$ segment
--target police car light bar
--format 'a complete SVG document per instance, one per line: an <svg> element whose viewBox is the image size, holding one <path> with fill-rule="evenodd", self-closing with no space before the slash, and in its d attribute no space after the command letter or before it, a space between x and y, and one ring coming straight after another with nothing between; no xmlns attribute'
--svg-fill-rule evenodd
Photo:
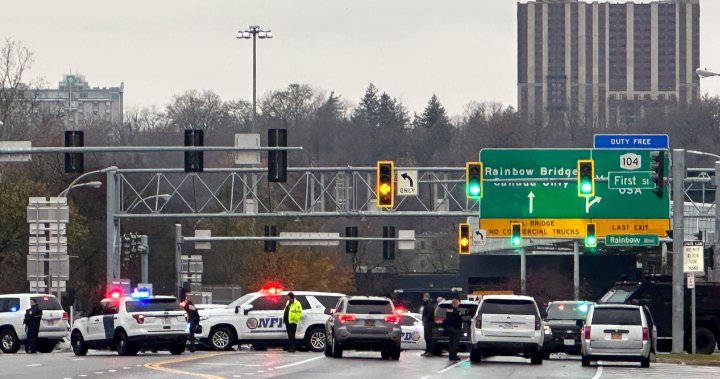
<svg viewBox="0 0 720 379"><path fill-rule="evenodd" d="M150 291L146 289L136 289L130 296L135 299L139 299L148 298L151 296Z"/></svg>

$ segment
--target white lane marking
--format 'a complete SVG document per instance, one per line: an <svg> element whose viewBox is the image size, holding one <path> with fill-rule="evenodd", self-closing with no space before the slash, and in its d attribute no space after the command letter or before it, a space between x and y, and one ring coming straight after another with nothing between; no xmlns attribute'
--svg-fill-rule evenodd
<svg viewBox="0 0 720 379"><path fill-rule="evenodd" d="M35 364L29 364L25 366L27 367L39 367L43 365L39 363L33 363Z"/></svg>
<svg viewBox="0 0 720 379"><path fill-rule="evenodd" d="M456 367L462 363L469 361L466 359L464 360L462 360L450 366L449 366L442 370L436 372L439 374L445 373L446 372Z"/></svg>
<svg viewBox="0 0 720 379"><path fill-rule="evenodd" d="M123 367L124 371L125 370L131 369L131 367L127 366Z"/></svg>
<svg viewBox="0 0 720 379"><path fill-rule="evenodd" d="M317 357L316 357L297 362L285 365L275 367L275 369L281 369L290 367L303 364L306 363L319 359L326 358L323 356L319 356Z"/></svg>
<svg viewBox="0 0 720 379"><path fill-rule="evenodd" d="M232 376L235 378L238 378L242 376L239 374L237 374Z"/></svg>
<svg viewBox="0 0 720 379"><path fill-rule="evenodd" d="M72 359L72 361L81 361L87 359L85 358L76 358Z"/></svg>
<svg viewBox="0 0 720 379"><path fill-rule="evenodd" d="M263 373L266 371L262 370L257 370L258 373Z"/></svg>
<svg viewBox="0 0 720 379"><path fill-rule="evenodd" d="M78 376L82 377L86 377L89 375L84 374L82 374Z"/></svg>
<svg viewBox="0 0 720 379"><path fill-rule="evenodd" d="M426 379L430 377L431 376L425 376L423 377L419 378L421 379Z"/></svg>
<svg viewBox="0 0 720 379"><path fill-rule="evenodd" d="M264 365L258 364L253 364L233 363L227 363L207 362L200 362L199 364L203 365L214 366L232 366L253 367L261 367Z"/></svg>
<svg viewBox="0 0 720 379"><path fill-rule="evenodd" d="M593 377L592 379L599 379L601 376L603 371L603 367L598 365L596 373Z"/></svg>
<svg viewBox="0 0 720 379"><path fill-rule="evenodd" d="M107 371L110 373L118 372L116 371L118 370L111 369Z"/></svg>
<svg viewBox="0 0 720 379"><path fill-rule="evenodd" d="M100 375L105 373L101 371L100 371L99 372L95 372L95 374Z"/></svg>

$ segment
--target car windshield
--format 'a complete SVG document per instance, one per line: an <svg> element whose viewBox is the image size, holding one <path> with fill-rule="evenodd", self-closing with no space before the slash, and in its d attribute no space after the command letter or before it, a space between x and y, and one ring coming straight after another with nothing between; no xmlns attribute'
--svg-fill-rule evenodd
<svg viewBox="0 0 720 379"><path fill-rule="evenodd" d="M39 308L42 310L61 310L63 309L60 303L55 296L38 296L36 297L32 297L38 304Z"/></svg>
<svg viewBox="0 0 720 379"><path fill-rule="evenodd" d="M548 306L547 313L547 320L585 320L590 306L589 303L582 302L580 303L552 303Z"/></svg>
<svg viewBox="0 0 720 379"><path fill-rule="evenodd" d="M511 299L487 299L482 303L482 307L480 311L483 314L500 314L523 315L537 315L536 307L533 301L529 300Z"/></svg>
<svg viewBox="0 0 720 379"><path fill-rule="evenodd" d="M183 310L176 300L173 298L158 298L160 299L126 300L126 308L127 312L151 312L174 311L179 311Z"/></svg>
<svg viewBox="0 0 720 379"><path fill-rule="evenodd" d="M253 293L249 293L244 295L232 302L228 305L228 308L234 308L234 307L242 305L249 301L254 295Z"/></svg>
<svg viewBox="0 0 720 379"><path fill-rule="evenodd" d="M641 316L639 309L633 308L606 308L595 308L592 318L592 325L642 325Z"/></svg>
<svg viewBox="0 0 720 379"><path fill-rule="evenodd" d="M386 300L349 300L347 308L347 313L362 314L392 314L393 312L392 306L390 302Z"/></svg>
<svg viewBox="0 0 720 379"><path fill-rule="evenodd" d="M625 303L629 296L635 291L635 287L627 286L619 286L611 288L605 295L603 295L599 301L601 303Z"/></svg>

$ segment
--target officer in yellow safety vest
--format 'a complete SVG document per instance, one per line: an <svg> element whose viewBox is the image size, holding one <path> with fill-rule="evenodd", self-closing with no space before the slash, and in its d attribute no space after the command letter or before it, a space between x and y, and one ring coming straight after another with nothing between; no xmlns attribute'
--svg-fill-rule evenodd
<svg viewBox="0 0 720 379"><path fill-rule="evenodd" d="M291 291L288 295L288 300L284 310L283 321L286 326L289 341L285 351L291 352L295 352L295 335L297 330L297 326L300 321L302 313L302 307L299 301L296 301L294 295Z"/></svg>

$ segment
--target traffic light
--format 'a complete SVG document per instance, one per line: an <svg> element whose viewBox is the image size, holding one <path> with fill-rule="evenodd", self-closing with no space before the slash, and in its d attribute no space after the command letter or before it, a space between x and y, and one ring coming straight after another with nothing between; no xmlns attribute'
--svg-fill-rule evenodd
<svg viewBox="0 0 720 379"><path fill-rule="evenodd" d="M65 153L64 161L66 173L82 173L84 170L84 160L83 153ZM84 147L84 131L65 131L64 138L65 136L65 147Z"/></svg>
<svg viewBox="0 0 720 379"><path fill-rule="evenodd" d="M458 249L460 254L470 254L470 243L471 245L470 236L470 225L467 223L460 223L459 226Z"/></svg>
<svg viewBox="0 0 720 379"><path fill-rule="evenodd" d="M394 260L395 254L395 226L383 226L383 260Z"/></svg>
<svg viewBox="0 0 720 379"><path fill-rule="evenodd" d="M519 247L522 245L521 224L522 223L511 223L511 246L515 247Z"/></svg>
<svg viewBox="0 0 720 379"><path fill-rule="evenodd" d="M287 150L269 150L268 155L268 182L287 182ZM268 147L287 147L287 129L268 129Z"/></svg>
<svg viewBox="0 0 720 379"><path fill-rule="evenodd" d="M264 225L264 233L265 237L277 237L278 235L277 226L273 225ZM264 252L276 252L277 248L277 242L274 240L264 240Z"/></svg>
<svg viewBox="0 0 720 379"><path fill-rule="evenodd" d="M203 151L184 151L184 172L203 172ZM186 129L184 132L184 145L190 147L199 147L204 145L203 138L203 130L197 129Z"/></svg>
<svg viewBox="0 0 720 379"><path fill-rule="evenodd" d="M596 230L596 224L594 223L589 223L587 224L586 225L586 231L584 243L585 247L592 248L596 247L597 245Z"/></svg>
<svg viewBox="0 0 720 379"><path fill-rule="evenodd" d="M655 183L656 187L652 190L658 197L663 198L664 172L665 152L661 150L659 151L654 151L650 152L651 161L650 165L651 169L651 180Z"/></svg>
<svg viewBox="0 0 720 379"><path fill-rule="evenodd" d="M482 198L483 194L482 179L482 162L466 162L466 192L467 198L478 199Z"/></svg>
<svg viewBox="0 0 720 379"><path fill-rule="evenodd" d="M358 240L345 240L345 247L346 253L358 253ZM355 238L358 237L358 228L355 226L350 226L345 228L345 237Z"/></svg>
<svg viewBox="0 0 720 379"><path fill-rule="evenodd" d="M393 208L394 204L394 165L393 161L377 161L377 179L376 184L377 206L381 208Z"/></svg>
<svg viewBox="0 0 720 379"><path fill-rule="evenodd" d="M578 196L585 197L591 197L595 195L594 161L591 159L586 159L584 160L577 160L577 165Z"/></svg>

